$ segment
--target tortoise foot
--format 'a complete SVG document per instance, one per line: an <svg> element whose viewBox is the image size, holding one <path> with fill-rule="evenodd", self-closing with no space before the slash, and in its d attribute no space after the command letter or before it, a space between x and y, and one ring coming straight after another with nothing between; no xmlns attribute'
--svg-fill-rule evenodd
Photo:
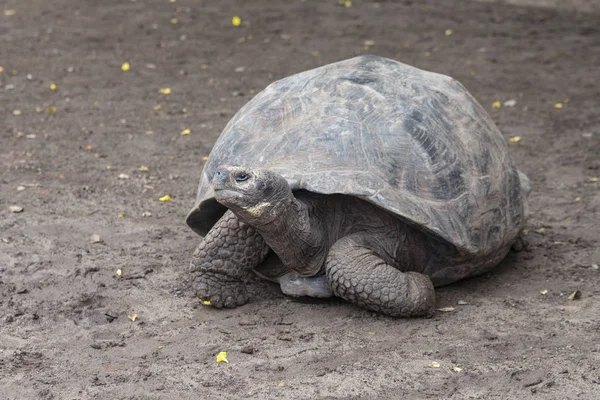
<svg viewBox="0 0 600 400"><path fill-rule="evenodd" d="M244 282L232 278L226 275L214 272L205 272L197 275L192 285L192 287L196 295L205 305L209 305L216 308L234 308L246 304L249 298Z"/></svg>

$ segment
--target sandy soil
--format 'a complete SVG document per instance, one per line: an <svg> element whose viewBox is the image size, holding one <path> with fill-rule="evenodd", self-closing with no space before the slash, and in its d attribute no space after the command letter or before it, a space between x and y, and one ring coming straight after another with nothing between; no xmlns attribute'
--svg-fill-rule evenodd
<svg viewBox="0 0 600 400"><path fill-rule="evenodd" d="M7 399L372 399L600 399L599 183L592 179L600 176L600 14L590 13L593 7L535 8L499 2L443 1L354 1L349 9L336 1L232 1L4 0L0 6L0 307L0 398ZM183 222L193 200L203 161L226 122L252 95L277 78L363 53L374 53L458 78L489 111L507 138L520 136L520 141L509 144L520 168L533 180L527 251L511 255L492 273L438 290L437 307L455 307L430 319L395 320L367 312L340 301L292 301L258 278L251 286L252 302L233 311L204 308L186 292L186 269L199 238ZM227 351L229 364L214 362L219 351ZM511 100L517 104L494 109L491 104ZM244 18L238 29L230 21L235 14ZM582 293L578 300L567 299L576 289ZM169 203L157 200L167 193L173 198ZM25 208L21 213L9 212L12 205ZM99 235L102 243L89 243L92 235ZM121 71L123 62L130 62L130 71Z"/></svg>

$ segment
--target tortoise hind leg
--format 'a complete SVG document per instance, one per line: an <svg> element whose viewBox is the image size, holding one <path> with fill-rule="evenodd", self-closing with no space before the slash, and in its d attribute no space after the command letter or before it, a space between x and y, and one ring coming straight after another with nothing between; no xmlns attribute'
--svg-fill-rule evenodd
<svg viewBox="0 0 600 400"><path fill-rule="evenodd" d="M333 293L325 275L310 277L301 277L294 273L289 273L277 279L283 293L290 296L297 297L306 296L316 298L326 298L333 297Z"/></svg>
<svg viewBox="0 0 600 400"><path fill-rule="evenodd" d="M331 247L326 263L326 276L335 295L362 307L396 317L425 316L434 315L435 295L433 284L428 276L415 272L403 272L388 264L372 250L361 234L353 234L339 240Z"/></svg>
<svg viewBox="0 0 600 400"><path fill-rule="evenodd" d="M325 275L321 275L308 277L302 277L290 268L286 267L275 253L271 252L261 264L253 270L260 277L279 284L282 292L288 296L297 297L301 297L305 296L317 298L325 298L334 297Z"/></svg>
<svg viewBox="0 0 600 400"><path fill-rule="evenodd" d="M191 272L195 275L191 284L197 297L215 307L220 308L224 307L231 308L245 304L248 300L245 282L253 275L252 269L262 262L270 250L262 237L251 227L238 219L231 211L227 211L203 239L194 253L191 268Z"/></svg>

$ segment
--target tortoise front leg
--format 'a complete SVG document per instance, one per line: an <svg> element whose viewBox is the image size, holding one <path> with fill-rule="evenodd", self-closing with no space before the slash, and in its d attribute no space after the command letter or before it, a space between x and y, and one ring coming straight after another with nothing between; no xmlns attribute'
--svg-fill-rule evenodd
<svg viewBox="0 0 600 400"><path fill-rule="evenodd" d="M433 315L435 303L435 294L433 285L429 277L417 272L403 272L385 262L371 247L361 234L353 234L338 240L331 248L326 261L326 276L335 295L355 304L368 309L395 317L426 316Z"/></svg>
<svg viewBox="0 0 600 400"><path fill-rule="evenodd" d="M203 301L217 308L227 307L232 308L245 304L248 300L246 289L246 282L252 274L252 269L262 262L270 250L268 246L260 235L255 229L238 219L231 211L227 211L208 233L194 252L191 269L194 276L192 286L197 296Z"/></svg>

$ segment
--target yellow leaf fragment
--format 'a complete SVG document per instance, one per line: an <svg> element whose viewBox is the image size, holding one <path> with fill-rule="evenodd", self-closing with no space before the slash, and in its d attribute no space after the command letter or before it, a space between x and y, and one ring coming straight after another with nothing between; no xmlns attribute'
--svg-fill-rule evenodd
<svg viewBox="0 0 600 400"><path fill-rule="evenodd" d="M203 161L207 161L208 160L208 156L203 156L202 159Z"/></svg>
<svg viewBox="0 0 600 400"><path fill-rule="evenodd" d="M344 6L344 7L348 8L352 7L352 1L350 0L339 0L339 4Z"/></svg>
<svg viewBox="0 0 600 400"><path fill-rule="evenodd" d="M191 134L191 130L189 129L184 129L181 133L181 135L189 135Z"/></svg>
<svg viewBox="0 0 600 400"><path fill-rule="evenodd" d="M16 10L12 9L6 9L8 10L4 10L4 15L7 16L11 16L16 14Z"/></svg>
<svg viewBox="0 0 600 400"><path fill-rule="evenodd" d="M452 365L451 368L452 371L458 373L462 371L462 368L459 367L455 365Z"/></svg>
<svg viewBox="0 0 600 400"><path fill-rule="evenodd" d="M142 165L137 169L141 172L145 172L149 171L149 168L146 166Z"/></svg>
<svg viewBox="0 0 600 400"><path fill-rule="evenodd" d="M541 235L545 234L545 229L546 228L542 227L534 231L537 233L540 234L543 234Z"/></svg>
<svg viewBox="0 0 600 400"><path fill-rule="evenodd" d="M581 200L581 197L576 197L574 201L577 202L581 202L582 198Z"/></svg>
<svg viewBox="0 0 600 400"><path fill-rule="evenodd" d="M201 303L204 305L211 305L211 304L210 300L201 300Z"/></svg>
<svg viewBox="0 0 600 400"><path fill-rule="evenodd" d="M492 103L492 108L496 109L500 109L502 105L503 104L499 101L496 101Z"/></svg>
<svg viewBox="0 0 600 400"><path fill-rule="evenodd" d="M55 91L57 90L57 85L55 83L51 83L50 86L50 90Z"/></svg>
<svg viewBox="0 0 600 400"><path fill-rule="evenodd" d="M159 201L163 202L167 202L171 200L172 199L170 195L166 194L168 195L165 195L159 198Z"/></svg>
<svg viewBox="0 0 600 400"><path fill-rule="evenodd" d="M116 271L116 275L120 277L124 274L123 273L121 269L119 269Z"/></svg>
<svg viewBox="0 0 600 400"><path fill-rule="evenodd" d="M227 353L225 352L220 352L216 357L216 362L219 363L223 362L228 363L230 362L227 359Z"/></svg>
<svg viewBox="0 0 600 400"><path fill-rule="evenodd" d="M178 19L177 18L173 18L169 21L172 22L170 23L174 25L178 23Z"/></svg>
<svg viewBox="0 0 600 400"><path fill-rule="evenodd" d="M199 67L203 70L206 70L210 67L206 64L203 64Z"/></svg>
<svg viewBox="0 0 600 400"><path fill-rule="evenodd" d="M107 170L111 170L112 168L112 166L111 165L107 165L106 168Z"/></svg>
<svg viewBox="0 0 600 400"><path fill-rule="evenodd" d="M579 299L581 296L581 292L579 290L575 290L568 298L568 300L572 300L571 301Z"/></svg>
<svg viewBox="0 0 600 400"><path fill-rule="evenodd" d="M162 109L162 105L158 104L159 105L156 105L152 108L156 111L160 111Z"/></svg>
<svg viewBox="0 0 600 400"><path fill-rule="evenodd" d="M131 321L136 321L137 318L138 320L138 314L136 313L132 314L129 314L128 317Z"/></svg>
<svg viewBox="0 0 600 400"><path fill-rule="evenodd" d="M121 67L122 71L129 71L131 66L130 65L128 62L124 62Z"/></svg>
<svg viewBox="0 0 600 400"><path fill-rule="evenodd" d="M169 88L162 88L158 91L162 94L169 95L171 93L171 89Z"/></svg>
<svg viewBox="0 0 600 400"><path fill-rule="evenodd" d="M285 382L279 382L277 385L277 387L283 387L285 386Z"/></svg>
<svg viewBox="0 0 600 400"><path fill-rule="evenodd" d="M451 29L446 29L445 31L445 35L448 36L452 35L453 34L453 30Z"/></svg>
<svg viewBox="0 0 600 400"><path fill-rule="evenodd" d="M521 139L521 137L519 136L509 137L509 142L514 143L516 143L520 141Z"/></svg>
<svg viewBox="0 0 600 400"><path fill-rule="evenodd" d="M548 290L544 289L545 290L541 290L540 293L540 294L545 295L548 293Z"/></svg>
<svg viewBox="0 0 600 400"><path fill-rule="evenodd" d="M238 27L240 26L242 21L240 17L238 16L234 16L232 19L232 25L236 27Z"/></svg>
<svg viewBox="0 0 600 400"><path fill-rule="evenodd" d="M371 331L367 333L370 335L374 335L377 333L375 331Z"/></svg>
<svg viewBox="0 0 600 400"><path fill-rule="evenodd" d="M1 65L0 67L0 72L3 72L4 70L4 69Z"/></svg>
<svg viewBox="0 0 600 400"><path fill-rule="evenodd" d="M16 116L20 116L22 114L21 110L16 109L14 110L13 110L12 114Z"/></svg>
<svg viewBox="0 0 600 400"><path fill-rule="evenodd" d="M427 367L432 368L440 368L440 363L435 361L433 361L427 365L429 366Z"/></svg>
<svg viewBox="0 0 600 400"><path fill-rule="evenodd" d="M158 345L158 349L162 349L160 350L164 349L165 346L163 345L159 346Z"/></svg>
<svg viewBox="0 0 600 400"><path fill-rule="evenodd" d="M563 104L561 103L555 103L554 106L555 109L561 109L563 108Z"/></svg>
<svg viewBox="0 0 600 400"><path fill-rule="evenodd" d="M124 218L126 214L125 212L120 212L118 215L119 218Z"/></svg>
<svg viewBox="0 0 600 400"><path fill-rule="evenodd" d="M57 111L57 108L52 106L48 108L48 113L53 114Z"/></svg>
<svg viewBox="0 0 600 400"><path fill-rule="evenodd" d="M598 182L599 178L597 177L592 177L587 180L591 183L595 183Z"/></svg>

